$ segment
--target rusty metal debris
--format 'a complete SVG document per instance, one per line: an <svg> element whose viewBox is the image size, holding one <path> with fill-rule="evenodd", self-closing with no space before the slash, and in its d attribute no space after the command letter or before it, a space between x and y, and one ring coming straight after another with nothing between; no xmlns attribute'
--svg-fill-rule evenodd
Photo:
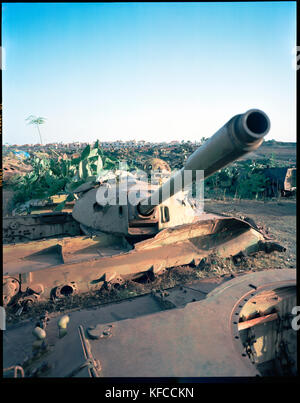
<svg viewBox="0 0 300 403"><path fill-rule="evenodd" d="M78 292L86 292L101 288L105 282L117 285L122 283L124 278L136 278L147 272L158 274L166 268L190 264L197 264L213 251L224 257L233 256L245 250L250 253L258 249L258 242L263 240L263 236L246 223L235 219L214 217L216 218L181 226L175 229L166 229L152 238L135 244L133 249L123 248L114 241L118 239L106 234L100 238L90 239L87 248L85 237L67 238L62 241L55 239L30 243L20 244L14 248L10 246L4 249L4 259L5 269L11 278L16 280L14 289L9 288L9 294L5 294L7 285L4 293L9 301L19 291L18 295L23 301L42 300L50 298L62 298L74 295ZM72 251L65 252L66 242L71 241L78 247ZM39 295L36 290L43 291ZM32 293L28 297L25 293Z"/></svg>
<svg viewBox="0 0 300 403"><path fill-rule="evenodd" d="M267 190L268 196L275 196L279 195L287 197L295 194L296 188L296 168L273 167L275 168L265 168L263 172L268 179L269 183Z"/></svg>
<svg viewBox="0 0 300 403"><path fill-rule="evenodd" d="M287 286L264 291L255 295L247 301L240 313L240 319L238 325L238 329L240 333L240 338L246 353L254 364L265 374L288 375L296 375L297 371L296 354L297 349L296 334L291 325L292 317L291 312L296 303L296 290L295 285L287 285Z"/></svg>
<svg viewBox="0 0 300 403"><path fill-rule="evenodd" d="M49 212L51 213L36 214L25 216L17 216L3 217L3 243L5 244L31 241L41 239L45 239L57 236L75 236L80 234L80 225L72 218L71 214L62 212Z"/></svg>
<svg viewBox="0 0 300 403"><path fill-rule="evenodd" d="M20 286L19 281L15 278L7 276L4 276L3 279L3 305L5 306L9 304L11 300L19 291Z"/></svg>
<svg viewBox="0 0 300 403"><path fill-rule="evenodd" d="M36 359L29 367L22 364L24 368L34 368L28 371L29 376L53 377L76 376L132 377L151 376L201 377L218 376L262 376L275 370L280 374L293 374L295 370L295 331L291 335L289 312L296 300L296 278L294 270L282 269L237 275L236 277L205 279L173 289L164 290L129 301L99 307L95 309L72 312L72 330L62 339L52 338L52 346L47 355L48 372L35 371L44 364ZM18 326L8 330L4 347L4 363L9 367L18 355L11 349L17 339L17 333L26 346L26 333L22 327ZM174 301L171 311L158 304L155 295L162 293L165 300ZM48 335L55 334L56 320L49 321ZM79 327L79 344L77 329Z"/></svg>

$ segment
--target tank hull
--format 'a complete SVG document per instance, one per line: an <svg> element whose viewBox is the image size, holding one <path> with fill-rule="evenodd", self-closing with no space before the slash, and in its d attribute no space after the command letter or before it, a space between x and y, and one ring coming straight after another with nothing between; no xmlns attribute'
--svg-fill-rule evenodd
<svg viewBox="0 0 300 403"><path fill-rule="evenodd" d="M184 286L169 290L169 298L177 302L169 309L162 308L155 295L148 294L125 301L98 307L92 310L84 309L68 313L70 320L66 334L63 338L59 338L57 323L62 314L51 317L46 327L47 339L50 348L47 354L30 361L33 338L32 334L33 324L28 322L18 326L12 326L4 332L4 347L3 351L4 375L13 378L13 370L18 362L24 366L25 376L56 377L135 377L189 377L194 378L205 377L252 377L269 375L274 376L274 367L277 363L277 375L286 375L285 356L278 353L280 342L284 341L288 346L288 357L291 363L288 376L297 374L297 332L292 329L290 314L292 308L296 303L296 271L287 269L241 274L235 278L198 280L190 286ZM43 365L46 360L48 372L41 370L39 375L31 375L37 368L46 369ZM253 345L248 344L254 338L246 337L249 332L257 337ZM92 361L92 366L83 365L88 358ZM255 319L251 319L255 309L259 310Z"/></svg>
<svg viewBox="0 0 300 403"><path fill-rule="evenodd" d="M169 268L178 266L191 264L197 266L202 259L213 252L223 257L233 256L241 252L251 253L259 249L261 243L265 241L264 236L247 222L235 218L203 213L202 218L191 224L187 224L163 230L153 237L137 243L132 247L124 237L105 234L91 238L84 236L57 238L14 245L5 245L3 250L5 279L13 279L17 282L15 288L12 292L10 287L3 288L7 304L25 295L30 291L36 296L35 301L42 301L52 298L62 298L71 294L78 294L100 289L106 282L122 282L125 278L135 279L148 272L156 275Z"/></svg>

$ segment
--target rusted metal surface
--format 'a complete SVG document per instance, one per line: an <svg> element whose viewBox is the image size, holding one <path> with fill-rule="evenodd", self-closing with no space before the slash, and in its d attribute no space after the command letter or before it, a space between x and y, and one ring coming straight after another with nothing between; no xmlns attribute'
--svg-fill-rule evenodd
<svg viewBox="0 0 300 403"><path fill-rule="evenodd" d="M253 292L248 284L256 284L258 293L266 287L279 287L288 284L295 284L295 272L288 270L271 270L266 272L254 273L239 277L224 283L207 295L206 299L189 304L183 309L177 309L131 320L127 320L120 322L114 322L114 336L103 342L91 341L93 354L102 362L102 376L165 376L188 377L227 376L255 376L259 373L246 354L244 357L244 349L239 339L239 333L235 322L236 306L242 305ZM124 344L127 349L120 349Z"/></svg>
<svg viewBox="0 0 300 403"><path fill-rule="evenodd" d="M289 168L287 171L284 186L284 190L287 191L292 191L296 190L296 186L297 186L296 182L297 178L297 169L295 168Z"/></svg>
<svg viewBox="0 0 300 403"><path fill-rule="evenodd" d="M83 237L79 237L65 238L60 242L63 261L65 264L79 262L86 260L92 260L127 252L132 248L127 242L125 238L121 236L106 234L95 236L93 238Z"/></svg>
<svg viewBox="0 0 300 403"><path fill-rule="evenodd" d="M36 214L25 216L17 216L3 217L3 243L14 243L35 240L57 236L74 236L80 234L80 225L73 219L71 214L59 212L52 213Z"/></svg>
<svg viewBox="0 0 300 403"><path fill-rule="evenodd" d="M267 196L277 196L280 191L282 196L286 196L296 191L296 168L278 167L273 168L267 168L263 170L264 174L269 181L269 185L267 189Z"/></svg>
<svg viewBox="0 0 300 403"><path fill-rule="evenodd" d="M50 316L47 320L47 342L50 347L50 351L48 355L43 357L32 366L36 367L46 360L51 365L52 369L46 376L63 377L68 375L84 363L85 359L82 348L82 343L79 336L78 327L82 324L87 328L92 327L100 322L103 324L103 331L107 328L110 322L120 320L146 315L160 311L161 307L151 295L146 295L126 300L121 303L113 304L107 304L91 309L83 309L67 313L71 320L68 324L67 333L63 338L59 338L59 330L57 326L58 320L62 315L56 316ZM22 363L31 355L32 343L34 339L32 332L34 326L34 322L30 321L19 325L7 326L7 330L3 334L3 363L4 367L12 366L15 362ZM85 368L76 376L81 377L89 377L88 368ZM41 319L38 322L40 326Z"/></svg>
<svg viewBox="0 0 300 403"><path fill-rule="evenodd" d="M258 317L257 318L241 322L240 321L238 325L238 329L239 331L243 330L259 325L278 319L278 314L276 313Z"/></svg>
<svg viewBox="0 0 300 403"><path fill-rule="evenodd" d="M16 295L17 295L20 290L20 283L17 278L12 277L8 276L4 276L3 279L3 306L4 306L8 305L12 298Z"/></svg>
<svg viewBox="0 0 300 403"><path fill-rule="evenodd" d="M255 251L260 241L264 239L260 233L252 228L250 224L236 219L225 217L221 217L217 219L205 220L168 229L162 231L153 238L137 243L131 251L124 238L108 234L90 239L86 237L65 238L60 240L39 241L4 247L4 272L20 281L22 290L33 289L36 284L43 285L43 292L40 296L40 300L49 298L57 287L63 287L73 283L78 293L85 292L99 288L107 278L113 278L117 275L127 278L136 278L148 271L157 274L166 268L190 264L198 264L202 258L214 251L223 257L235 255L242 251L250 252Z"/></svg>
<svg viewBox="0 0 300 403"><path fill-rule="evenodd" d="M13 245L4 245L3 250L3 267L4 275L13 273L18 274L28 273L63 263L61 252L61 246L58 239L54 239L30 242Z"/></svg>
<svg viewBox="0 0 300 403"><path fill-rule="evenodd" d="M91 339L99 339L112 337L113 333L113 325L101 325L103 324L92 327L87 328L87 336Z"/></svg>
<svg viewBox="0 0 300 403"><path fill-rule="evenodd" d="M284 287L264 290L256 295L249 299L240 312L240 321L238 325L241 340L249 357L256 366L265 375L272 373L276 375L296 375L297 371L297 335L291 324L293 318L292 311L293 307L297 305L296 285L287 285ZM253 318L248 320L246 318Z"/></svg>
<svg viewBox="0 0 300 403"><path fill-rule="evenodd" d="M188 303L183 307L180 300L178 307L166 310L150 295L137 298L131 301L127 300L121 303L107 305L91 310L83 310L70 313L70 321L67 334L62 339L58 338L56 319L50 319L47 329L48 344L52 345L50 353L45 359L52 368L50 373L46 375L51 377L66 376L85 362L82 346L78 339L78 327L83 326L85 339L92 333L89 343L91 357L100 363L102 377L169 377L252 376L261 375L260 371L251 361L242 342L238 326L241 313L246 305L253 298L258 298L262 292L282 289L286 287L296 287L296 270L268 270L263 272L249 273L226 281L213 279L200 281L185 288L188 294L191 288L195 293L187 297ZM4 334L4 366L12 366L16 361L21 362L32 341L32 322L22 326L9 328ZM192 302L190 296L196 297L196 289L200 289L197 301ZM87 371L76 376L90 376ZM209 291L204 299L201 293ZM168 292L172 298L172 288ZM102 338L103 331L108 336Z"/></svg>
<svg viewBox="0 0 300 403"><path fill-rule="evenodd" d="M257 295L252 298L246 303L241 312L241 316L243 321L250 320L259 316L269 315L269 314L273 313L275 308L279 309L283 302L290 301L290 304L296 303L295 299L295 293L292 287L286 287L279 290L268 290Z"/></svg>
<svg viewBox="0 0 300 403"><path fill-rule="evenodd" d="M80 325L78 329L79 334L85 359L84 363L83 363L78 367L73 370L68 376L69 377L78 375L83 369L87 369L90 377L100 377L101 367L99 360L95 360L91 352L90 344L85 335L83 327Z"/></svg>

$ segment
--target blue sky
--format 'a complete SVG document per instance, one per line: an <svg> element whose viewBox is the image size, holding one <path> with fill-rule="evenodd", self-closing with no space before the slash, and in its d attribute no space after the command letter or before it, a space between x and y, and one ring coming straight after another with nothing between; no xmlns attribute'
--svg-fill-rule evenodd
<svg viewBox="0 0 300 403"><path fill-rule="evenodd" d="M293 67L293 50L296 44L296 2L276 2L195 3L7 3L2 6L2 39L5 52L5 67L3 74L3 143L19 144L40 142L35 127L26 125L25 119L31 114L48 118L41 129L44 142L62 142L128 139L156 141L187 140L198 140L202 137L209 137L234 115L252 108L260 108L270 116L271 130L267 138L285 141L296 141L296 71Z"/></svg>

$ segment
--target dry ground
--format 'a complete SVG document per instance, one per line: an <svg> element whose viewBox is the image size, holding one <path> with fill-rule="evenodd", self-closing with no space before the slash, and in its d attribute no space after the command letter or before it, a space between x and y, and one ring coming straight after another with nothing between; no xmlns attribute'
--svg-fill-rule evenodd
<svg viewBox="0 0 300 403"><path fill-rule="evenodd" d="M281 198L267 201L246 200L206 201L204 206L205 211L209 211L217 213L222 213L237 217L249 217L253 219L257 225L263 225L275 239L279 243L287 249L284 253L274 253L270 255L278 257L277 261L271 262L269 264L282 265L282 268L292 267L296 268L296 199Z"/></svg>
<svg viewBox="0 0 300 403"><path fill-rule="evenodd" d="M281 162L282 163L284 162L292 164L296 164L296 144L292 146L291 145L281 146L276 145L272 146L265 146L263 145L260 147L254 152L247 154L243 157L240 159L262 159L270 157L273 154L277 162Z"/></svg>

